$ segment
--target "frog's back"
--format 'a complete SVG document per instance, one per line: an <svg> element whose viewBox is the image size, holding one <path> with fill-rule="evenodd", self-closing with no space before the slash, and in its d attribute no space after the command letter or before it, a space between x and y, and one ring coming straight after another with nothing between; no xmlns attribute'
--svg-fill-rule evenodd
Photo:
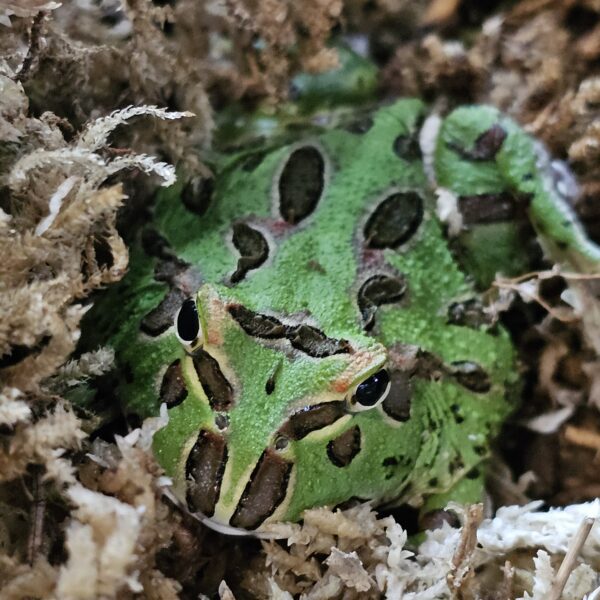
<svg viewBox="0 0 600 600"><path fill-rule="evenodd" d="M127 366L121 393L134 413L155 414L161 401L169 405L170 424L157 436L157 454L191 508L236 526L254 528L268 518L296 518L306 506L337 503L350 497L419 500L424 492L444 491L478 464L487 452L487 440L510 409L505 392L514 382L514 353L502 329L489 330L473 289L448 248L427 183L418 138L425 111L419 100L404 100L349 125L270 151L239 154L221 163L215 181L179 198L178 190L165 193L157 205L154 225L145 230L143 244L132 256L132 271L120 297L127 319L114 339L120 363ZM186 298L195 298L200 315L197 337L185 352L173 329L175 315ZM385 366L391 382L388 396L356 409L356 389ZM266 497L257 490L262 478L277 489Z"/></svg>

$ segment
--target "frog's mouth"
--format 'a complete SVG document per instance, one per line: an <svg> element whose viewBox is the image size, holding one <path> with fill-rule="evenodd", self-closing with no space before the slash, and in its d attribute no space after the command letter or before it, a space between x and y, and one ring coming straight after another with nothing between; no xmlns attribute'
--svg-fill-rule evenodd
<svg viewBox="0 0 600 600"><path fill-rule="evenodd" d="M267 525L262 530L251 530L233 526L223 522L217 519L206 515L199 511L191 512L189 508L173 493L171 489L167 488L163 490L170 501L192 517L211 529L222 534L243 537L252 537L262 539L277 539L285 537L283 534L276 531L269 531L269 526Z"/></svg>
<svg viewBox="0 0 600 600"><path fill-rule="evenodd" d="M208 517L201 513L191 513L192 515L206 526L221 534L239 536L253 537L261 539L277 539L285 536L274 532L264 531L249 530L225 524L213 518Z"/></svg>

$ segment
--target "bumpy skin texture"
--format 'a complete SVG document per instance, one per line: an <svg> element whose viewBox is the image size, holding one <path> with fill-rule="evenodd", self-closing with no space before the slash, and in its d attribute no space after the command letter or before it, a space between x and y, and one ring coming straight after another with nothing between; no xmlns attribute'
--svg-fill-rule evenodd
<svg viewBox="0 0 600 600"><path fill-rule="evenodd" d="M486 324L472 279L463 272L437 220L417 141L426 110L419 100L403 100L374 113L369 119L260 154L242 153L220 161L213 190L205 188L193 195L176 187L158 201L152 232L147 232L144 247L133 251L131 272L116 293L124 316L112 341L126 375L118 389L129 410L142 415L156 414L161 401L169 402L169 424L155 436L155 453L191 510L201 511L217 523L258 530L274 520L296 520L307 507L336 504L355 498L419 504L424 498L446 493L457 483L468 496L476 495L480 484L478 467L487 454L489 442L513 407L517 382L515 355L506 331ZM547 244L597 265L597 252L572 228L553 229L561 207L547 192L527 136L493 110L480 107L452 113L442 128L435 160L438 183L465 197L510 191L517 197L533 195L533 212ZM480 284L488 272L514 268L512 244L481 261L486 248L467 240L459 253L464 264L473 266ZM386 401L364 411L351 399L357 387L385 367L392 380ZM183 298L196 301L201 328L196 341L182 346L170 324ZM488 226L489 218L473 217L473 228Z"/></svg>

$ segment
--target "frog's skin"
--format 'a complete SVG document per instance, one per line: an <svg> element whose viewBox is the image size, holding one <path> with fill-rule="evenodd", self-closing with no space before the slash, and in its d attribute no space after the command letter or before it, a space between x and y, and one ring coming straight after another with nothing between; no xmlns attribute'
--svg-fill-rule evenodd
<svg viewBox="0 0 600 600"><path fill-rule="evenodd" d="M464 245L451 249L436 214L436 200L424 170L418 136L427 111L419 100L401 100L348 127L325 131L289 145L262 152L226 156L215 167L215 181L171 189L159 199L152 226L145 230L142 244L132 252L131 272L95 318L98 328L118 327L111 341L124 374L118 393L129 411L145 416L158 413L160 403L167 404L169 423L155 435L154 453L174 482L174 492L189 508L224 530L266 531L271 522L299 519L304 509L316 506L334 506L354 498L386 503L435 504L435 499L475 500L480 492L480 467L493 437L514 406L519 385L515 353L506 330L486 318L474 281L485 286L489 273L514 271L517 240L511 229L515 212L521 211L539 233L543 246L565 265L587 271L598 268L600 256L563 204L548 175L537 167L533 142L512 122L487 106L458 109L442 123L433 160L436 183L456 194L458 208L466 206ZM473 267L475 278L463 271L462 264Z"/></svg>

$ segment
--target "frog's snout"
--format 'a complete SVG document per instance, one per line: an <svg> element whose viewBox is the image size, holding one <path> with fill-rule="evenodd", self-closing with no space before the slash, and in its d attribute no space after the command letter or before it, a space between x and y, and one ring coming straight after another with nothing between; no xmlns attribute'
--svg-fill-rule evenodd
<svg viewBox="0 0 600 600"><path fill-rule="evenodd" d="M288 492L294 463L272 447L268 447L262 454L248 478L244 488L232 512L231 505L226 501L229 495L231 482L228 466L229 453L226 438L222 434L203 429L192 447L185 464L186 490L186 501L189 509L195 513L199 513L208 525L219 530L226 529L229 534L232 527L237 535L258 528L283 502Z"/></svg>

